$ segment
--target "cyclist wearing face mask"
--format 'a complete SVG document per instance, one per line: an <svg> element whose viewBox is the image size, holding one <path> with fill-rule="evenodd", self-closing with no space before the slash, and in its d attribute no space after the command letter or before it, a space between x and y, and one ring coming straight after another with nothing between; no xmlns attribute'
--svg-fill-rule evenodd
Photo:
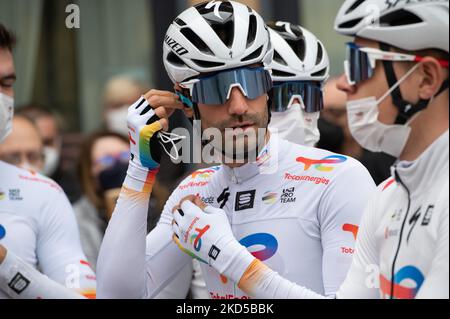
<svg viewBox="0 0 450 319"><path fill-rule="evenodd" d="M312 147L320 140L320 133L317 125L320 112L323 108L323 101L322 86L329 76L329 61L327 53L322 43L309 31L299 26L285 22L280 21L268 25L274 50L274 58L271 65L274 84L271 110L272 116L269 128L272 130L276 129L280 137L294 143Z"/></svg>
<svg viewBox="0 0 450 319"><path fill-rule="evenodd" d="M335 295L340 298L449 298L449 214L448 65L449 39L448 16L449 0L421 1L348 0L342 6L336 19L336 30L342 34L355 36L355 41L349 44L346 65L346 76L341 78L339 87L347 93L348 99L349 124L355 137L364 147L394 155L399 159L392 169L393 177L382 184L370 201L364 214L351 267L344 282ZM281 296L280 290L290 289L284 296L295 298L324 298L310 290L281 278L275 271L257 263L249 274L255 281L249 289L258 297L272 298ZM235 277L236 280L247 281L248 277Z"/></svg>
<svg viewBox="0 0 450 319"><path fill-rule="evenodd" d="M82 251L75 219L71 206L60 187L49 179L38 174L15 167L0 161L0 299L9 298L74 298L95 297L96 277L90 268ZM14 38L10 32L0 24L0 144L11 133L14 104L14 90L15 74L12 53Z"/></svg>
<svg viewBox="0 0 450 319"><path fill-rule="evenodd" d="M344 278L349 266L358 224L369 194L375 189L374 183L362 165L353 159L317 149L294 144L270 135L266 130L270 116L269 92L272 88L270 69L273 51L268 31L261 17L251 8L233 1L212 1L189 8L179 15L169 27L164 44L164 61L166 70L180 92L178 96L171 92L152 90L129 108L128 123L132 158L118 203L110 221L100 252L98 267L98 298L153 298L193 258L200 261L210 298L222 299L247 298L259 296L246 288L259 280L251 275L262 260L287 280L305 285L317 292L332 296ZM175 107L202 120L202 130L217 128L224 136L229 128L235 133L233 150L212 146L225 161L223 165L197 171L183 181L169 198L156 228L147 236L145 228L148 202L159 166L160 140ZM289 288L279 287L280 297L289 296ZM192 202L209 205L205 214ZM252 159L249 154L258 147L257 158ZM247 152L237 151L240 144L245 144ZM253 140L241 132L255 132ZM229 159L238 159L245 154L244 163ZM348 195L348 188L353 188L352 196ZM190 195L188 202L182 200Z"/></svg>

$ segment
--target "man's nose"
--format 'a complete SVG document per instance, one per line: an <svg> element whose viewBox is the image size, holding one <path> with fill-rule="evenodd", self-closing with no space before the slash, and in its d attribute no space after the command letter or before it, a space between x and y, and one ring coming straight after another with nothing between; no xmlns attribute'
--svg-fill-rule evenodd
<svg viewBox="0 0 450 319"><path fill-rule="evenodd" d="M228 111L230 115L243 115L247 113L249 107L248 106L247 99L241 89L237 87L234 87L231 92L230 97L227 103L228 105Z"/></svg>
<svg viewBox="0 0 450 319"><path fill-rule="evenodd" d="M347 94L354 94L356 91L356 86L352 85L351 86L348 82L347 76L344 74L342 74L337 81L336 86L338 89L338 90L342 91Z"/></svg>

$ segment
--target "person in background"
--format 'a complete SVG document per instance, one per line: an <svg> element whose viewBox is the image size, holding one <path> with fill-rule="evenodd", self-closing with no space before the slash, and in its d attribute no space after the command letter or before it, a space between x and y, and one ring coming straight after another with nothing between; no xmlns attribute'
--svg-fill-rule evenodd
<svg viewBox="0 0 450 319"><path fill-rule="evenodd" d="M11 298L23 299L95 298L96 292L96 279L82 251L75 219L72 208L62 189L51 180L39 174L16 167L0 160L0 299ZM0 24L0 144L6 139L13 129L14 99L14 84L16 80L15 66L12 53L16 42L13 33Z"/></svg>
<svg viewBox="0 0 450 319"><path fill-rule="evenodd" d="M274 85L271 107L271 119L268 127L282 138L297 144L312 147L319 141L320 135L317 124L320 112L323 108L323 96L322 89L324 82L329 78L329 60L327 52L321 41L312 33L301 26L281 21L268 24L271 37L271 41L274 48L274 58L271 65Z"/></svg>
<svg viewBox="0 0 450 319"><path fill-rule="evenodd" d="M13 129L11 133L0 145L0 160L15 166L34 172L41 173L43 169L44 165L43 143L37 128L31 121L24 117L16 114L13 119Z"/></svg>
<svg viewBox="0 0 450 319"><path fill-rule="evenodd" d="M128 139L122 135L114 132L103 131L91 134L84 141L81 147L78 165L78 173L84 195L73 205L80 232L81 244L89 262L95 271L97 264L97 258L106 228L114 208L127 171L130 152ZM196 273L192 274L192 269L189 265L157 297L166 299L179 298L185 298L190 287L180 289L177 281L183 282L183 279L193 277L192 289L199 285ZM149 203L148 226L148 232L152 229L159 219L159 215L169 195L168 191L160 184L156 182L153 196ZM196 292L192 290L191 295L197 296Z"/></svg>
<svg viewBox="0 0 450 319"><path fill-rule="evenodd" d="M362 148L353 137L350 131L348 123L346 105L347 99L346 94L337 88L337 79L333 78L326 83L324 89L324 107L318 124L321 135L320 141L318 142L317 147L349 156L358 159L368 170L377 185L381 183L390 176L390 168L396 161L395 157L389 155L381 152L375 153Z"/></svg>
<svg viewBox="0 0 450 319"><path fill-rule="evenodd" d="M63 188L69 199L72 203L82 195L75 177L73 168L64 168L62 164L63 150L63 121L57 114L45 107L34 103L30 103L21 107L17 113L27 118L33 122L37 128L42 139L43 145L44 161L44 165L41 173L55 181Z"/></svg>
<svg viewBox="0 0 450 319"><path fill-rule="evenodd" d="M126 136L128 136L128 129L126 120L128 108L131 104L145 92L147 87L144 83L135 79L131 76L123 75L119 75L109 79L105 85L103 96L103 118L106 130Z"/></svg>

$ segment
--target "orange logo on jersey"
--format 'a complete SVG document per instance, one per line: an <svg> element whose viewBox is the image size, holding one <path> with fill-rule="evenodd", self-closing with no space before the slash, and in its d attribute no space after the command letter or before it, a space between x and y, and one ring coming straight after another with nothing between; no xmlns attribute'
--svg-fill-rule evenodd
<svg viewBox="0 0 450 319"><path fill-rule="evenodd" d="M304 171L306 171L310 169L310 167L314 165L315 169L319 171L325 172L329 172L335 169L334 168L334 167L322 165L325 164L339 164L344 162L348 160L345 156L337 155L333 155L324 158L320 160L311 159L303 157L297 157L296 161L304 164Z"/></svg>
<svg viewBox="0 0 450 319"><path fill-rule="evenodd" d="M344 224L342 228L343 230L347 232L351 232L353 235L355 240L356 240L359 227L357 225L349 224Z"/></svg>

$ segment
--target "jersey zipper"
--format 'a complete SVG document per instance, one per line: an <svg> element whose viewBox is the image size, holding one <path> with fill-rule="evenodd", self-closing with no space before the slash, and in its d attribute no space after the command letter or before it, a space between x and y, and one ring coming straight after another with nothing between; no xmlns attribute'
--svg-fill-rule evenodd
<svg viewBox="0 0 450 319"><path fill-rule="evenodd" d="M395 170L395 178L400 185L406 190L408 199L406 213L400 230L398 246L393 260L391 272L391 284L390 299L394 299L394 288L395 286L394 281L396 264L398 256L401 246L403 233L406 222L408 218L409 212L410 211L411 199L410 192L408 188L403 182L400 177L396 169Z"/></svg>

